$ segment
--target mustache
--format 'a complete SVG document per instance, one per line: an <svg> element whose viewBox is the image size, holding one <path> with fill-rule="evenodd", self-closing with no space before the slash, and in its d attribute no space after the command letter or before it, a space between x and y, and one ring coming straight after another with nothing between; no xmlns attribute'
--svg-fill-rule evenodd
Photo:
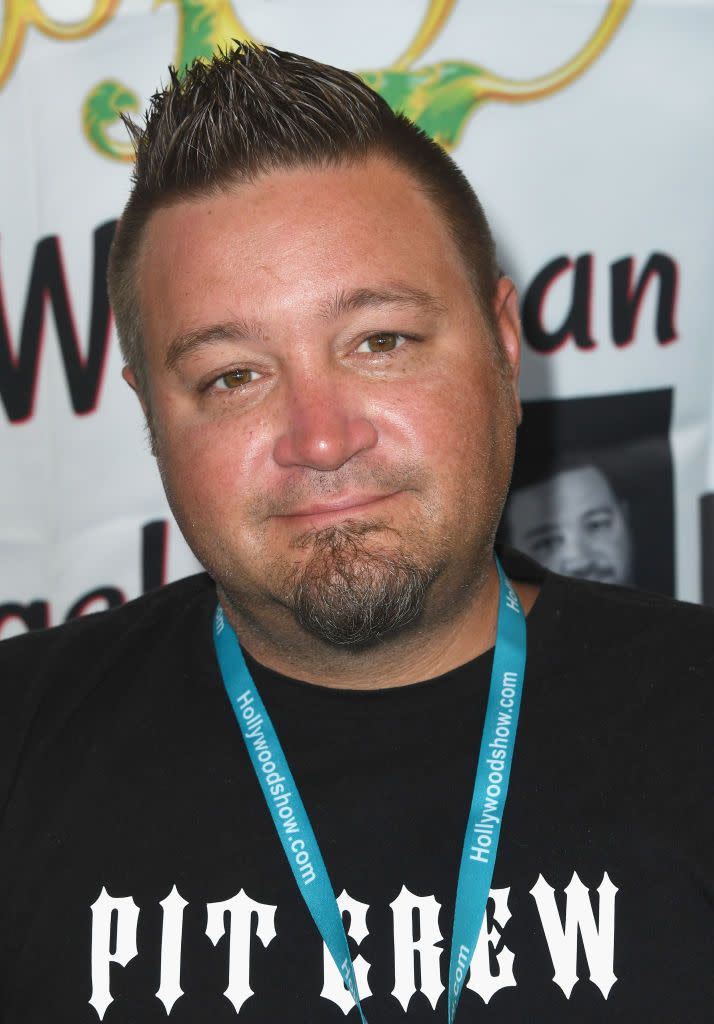
<svg viewBox="0 0 714 1024"><path fill-rule="evenodd" d="M603 582L613 582L617 575L617 567L609 562L591 560L587 565L578 568L577 572L568 574L581 579L598 581Z"/></svg>
<svg viewBox="0 0 714 1024"><path fill-rule="evenodd" d="M336 470L324 471L305 469L297 476L284 482L273 492L257 494L249 506L250 515L259 519L289 515L313 501L327 501L353 491L364 491L386 494L409 490L420 490L424 482L424 471L416 462L397 466L378 464L367 466L344 466Z"/></svg>

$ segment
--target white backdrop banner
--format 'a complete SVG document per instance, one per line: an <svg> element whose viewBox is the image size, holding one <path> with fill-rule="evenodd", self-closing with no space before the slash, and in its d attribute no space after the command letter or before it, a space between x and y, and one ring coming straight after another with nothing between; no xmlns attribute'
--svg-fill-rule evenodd
<svg viewBox="0 0 714 1024"><path fill-rule="evenodd" d="M502 265L520 288L524 329L524 421L503 535L551 566L579 575L628 582L695 601L714 603L714 350L708 334L714 321L712 169L714 165L714 2L556 0L358 0L169 0L155 8L150 0L0 0L0 576L0 638L112 606L198 568L168 512L137 404L120 377L121 362L104 285L108 246L128 193L131 156L119 112L141 112L173 62L179 67L233 39L252 39L353 69L447 147L473 183L494 226Z"/></svg>

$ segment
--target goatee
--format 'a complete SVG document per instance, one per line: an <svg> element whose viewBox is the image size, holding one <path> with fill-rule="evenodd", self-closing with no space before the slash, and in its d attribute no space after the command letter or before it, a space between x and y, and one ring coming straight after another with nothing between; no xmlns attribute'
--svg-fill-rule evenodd
<svg viewBox="0 0 714 1024"><path fill-rule="evenodd" d="M377 543L369 544L366 538L369 533L391 531L383 523L352 521L310 533L296 541L296 546L310 549L309 558L291 575L284 603L290 608L299 624L309 633L327 644L344 649L362 650L415 623L421 614L428 589L439 573L441 567L425 567L406 557L398 550L381 549Z"/></svg>

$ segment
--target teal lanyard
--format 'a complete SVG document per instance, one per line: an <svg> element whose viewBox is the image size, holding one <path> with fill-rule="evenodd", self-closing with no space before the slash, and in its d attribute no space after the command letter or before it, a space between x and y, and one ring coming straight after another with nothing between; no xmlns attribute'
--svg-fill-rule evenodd
<svg viewBox="0 0 714 1024"><path fill-rule="evenodd" d="M448 1022L452 1024L486 910L498 844L511 767L526 660L526 631L524 614L516 594L496 558L499 581L499 605L497 634L489 693L471 806L466 830L458 880L449 969ZM278 834L299 889L321 935L356 1004L363 1024L367 1023L360 1001L349 947L332 885L304 805L275 731L246 664L237 637L218 606L214 620L214 642L225 688Z"/></svg>

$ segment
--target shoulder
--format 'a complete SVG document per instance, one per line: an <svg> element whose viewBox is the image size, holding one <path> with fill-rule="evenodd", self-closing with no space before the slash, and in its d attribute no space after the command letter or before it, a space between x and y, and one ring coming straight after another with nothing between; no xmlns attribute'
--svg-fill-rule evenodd
<svg viewBox="0 0 714 1024"><path fill-rule="evenodd" d="M563 617L564 621L587 633L595 632L601 635L606 626L611 641L620 640L639 641L646 638L660 647L669 640L676 639L680 648L685 639L698 645L703 644L710 653L714 652L714 609L627 587L596 583L548 574L546 578L553 590L554 606Z"/></svg>
<svg viewBox="0 0 714 1024"><path fill-rule="evenodd" d="M76 667L92 662L98 653L127 646L140 637L175 626L176 620L200 605L216 601L215 588L208 574L201 573L164 586L110 611L87 615L52 628L26 633L0 642L0 677L2 686L10 685L13 678L31 679L37 675L58 670L66 658Z"/></svg>
<svg viewBox="0 0 714 1024"><path fill-rule="evenodd" d="M33 724L48 714L58 701L67 704L80 699L86 690L116 669L131 673L133 665L173 637L184 635L193 621L210 617L216 599L214 586L207 574L199 574L162 587L111 611L89 615L53 628L28 633L0 642L0 696L4 713L0 717L0 810Z"/></svg>
<svg viewBox="0 0 714 1024"><path fill-rule="evenodd" d="M605 690L609 684L650 690L654 687L672 695L672 688L691 683L708 703L714 690L710 685L714 668L714 609L624 587L582 581L546 573L540 596L529 618L529 630L544 661L582 677L596 678Z"/></svg>
<svg viewBox="0 0 714 1024"><path fill-rule="evenodd" d="M528 618L529 634L547 646L551 659L561 653L565 656L587 654L612 660L619 657L629 661L633 656L707 667L714 667L714 608L694 604L628 587L591 582L563 576L545 570L530 558L515 550L505 547L497 549L511 578L540 586L540 593Z"/></svg>

